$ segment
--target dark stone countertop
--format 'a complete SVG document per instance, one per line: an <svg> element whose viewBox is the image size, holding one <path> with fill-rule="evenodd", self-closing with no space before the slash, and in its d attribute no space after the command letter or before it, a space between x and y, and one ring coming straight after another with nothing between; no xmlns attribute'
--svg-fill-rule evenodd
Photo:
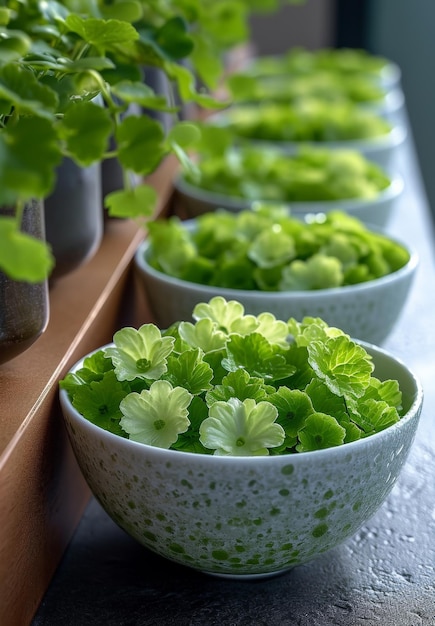
<svg viewBox="0 0 435 626"><path fill-rule="evenodd" d="M435 294L434 233L412 142L410 137L401 155L399 166L406 182L406 188L396 216L387 230L416 247L420 256L420 265L409 301L396 327L383 346L408 364L424 385L425 399L419 430L408 460L388 499L375 516L348 541L313 561L276 577L258 581L240 582L208 576L167 561L142 547L115 525L96 502L92 500L33 620L32 626L99 626L206 625L245 626L252 625L331 626L435 626Z"/></svg>

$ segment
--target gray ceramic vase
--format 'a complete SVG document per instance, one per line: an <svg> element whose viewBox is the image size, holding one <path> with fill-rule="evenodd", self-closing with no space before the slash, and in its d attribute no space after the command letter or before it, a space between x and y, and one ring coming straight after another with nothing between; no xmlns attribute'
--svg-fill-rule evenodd
<svg viewBox="0 0 435 626"><path fill-rule="evenodd" d="M50 278L54 280L78 268L92 257L99 247L103 233L103 213L101 203L101 164L97 163L85 168L79 167L72 159L64 158L57 171L57 181L55 189L50 196L45 199L46 240L51 245L53 254L55 258L55 266Z"/></svg>
<svg viewBox="0 0 435 626"><path fill-rule="evenodd" d="M49 321L49 305L47 280L40 283L31 283L14 280L0 271L0 364L6 363L28 349L40 336L44 331ZM23 212L22 227L22 232L44 240L44 211L42 202L32 201L26 205ZM13 209L7 208L0 208L0 216L13 216Z"/></svg>

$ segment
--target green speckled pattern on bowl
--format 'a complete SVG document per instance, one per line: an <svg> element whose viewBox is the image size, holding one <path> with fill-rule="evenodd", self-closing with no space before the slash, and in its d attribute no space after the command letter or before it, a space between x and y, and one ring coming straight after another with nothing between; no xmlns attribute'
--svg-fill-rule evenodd
<svg viewBox="0 0 435 626"><path fill-rule="evenodd" d="M339 544L358 530L378 509L393 486L406 459L416 431L422 403L422 391L418 382L405 366L383 351L372 346L365 346L374 357L377 375L382 379L398 378L409 408L407 415L395 425L371 437L327 450L273 457L223 457L165 450L133 442L104 431L81 417L71 405L65 392L61 391L61 403L72 445L83 473L92 491L112 519L146 547L174 561L206 572L223 576L251 577L271 575L308 561Z"/></svg>

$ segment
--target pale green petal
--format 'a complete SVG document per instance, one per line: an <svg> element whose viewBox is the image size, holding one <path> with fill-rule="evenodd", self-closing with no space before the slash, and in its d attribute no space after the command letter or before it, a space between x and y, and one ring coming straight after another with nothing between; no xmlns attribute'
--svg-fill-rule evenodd
<svg viewBox="0 0 435 626"><path fill-rule="evenodd" d="M266 312L257 316L258 323L258 327L256 331L264 336L270 343L278 345L285 348L289 346L288 340L289 332L287 323L281 320L277 320L273 314Z"/></svg>
<svg viewBox="0 0 435 626"><path fill-rule="evenodd" d="M229 333L234 322L244 316L244 307L239 301L228 301L220 296L216 296L207 303L200 303L195 306L193 313L193 319L198 320L204 318L208 318L217 323L220 330Z"/></svg>
<svg viewBox="0 0 435 626"><path fill-rule="evenodd" d="M256 331L259 325L258 318L253 315L244 315L243 317L235 319L231 324L229 331L232 333L237 333L241 335L247 335L251 333Z"/></svg>
<svg viewBox="0 0 435 626"><path fill-rule="evenodd" d="M162 337L159 329L154 324L144 324L138 330L128 327L116 332L113 338L116 347L107 347L104 353L112 358L118 380L132 380L136 378L149 379L158 379L166 370L167 356L172 352L175 341L173 337Z"/></svg>
<svg viewBox="0 0 435 626"><path fill-rule="evenodd" d="M216 450L214 454L239 456L268 455L268 449L281 445L284 441L285 433L281 426L274 422L278 414L276 407L269 403L264 401L257 403L252 399L246 399L242 402L236 398L230 398L227 402L217 401L209 408L209 417L204 420L200 427L200 441L205 447Z"/></svg>
<svg viewBox="0 0 435 626"><path fill-rule="evenodd" d="M178 439L178 435L187 431L190 424L188 417L188 407L193 396L187 391L180 387L173 388L169 381L155 381L148 390L144 390L140 393L131 393L120 402L120 409L123 415L120 421L121 426L129 435L131 440L163 448L168 448Z"/></svg>
<svg viewBox="0 0 435 626"><path fill-rule="evenodd" d="M198 319L195 325L189 322L181 322L178 329L180 337L188 344L195 348L200 348L206 353L210 352L214 350L218 350L224 347L227 339L227 334L218 328L215 322L208 318Z"/></svg>

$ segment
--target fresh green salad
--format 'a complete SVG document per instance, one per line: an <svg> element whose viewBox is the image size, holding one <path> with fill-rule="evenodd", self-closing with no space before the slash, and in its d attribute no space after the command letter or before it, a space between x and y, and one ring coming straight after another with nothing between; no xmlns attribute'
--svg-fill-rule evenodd
<svg viewBox="0 0 435 626"><path fill-rule="evenodd" d="M328 70L314 70L308 74L281 76L254 76L246 72L240 72L230 75L226 82L233 102L278 101L295 102L305 98L317 98L332 104L349 101L358 104L380 105L387 94L380 84L365 76L355 75L343 76L336 72Z"/></svg>
<svg viewBox="0 0 435 626"><path fill-rule="evenodd" d="M250 64L248 70L250 74L259 76L288 74L299 75L306 75L318 70L326 70L334 72L341 76L367 76L378 82L390 62L385 58L362 49L344 48L324 48L316 50L308 50L301 47L293 47L283 54L274 56L268 55L258 57Z"/></svg>
<svg viewBox="0 0 435 626"><path fill-rule="evenodd" d="M186 181L195 186L219 194L251 200L258 199L285 203L300 202L331 201L345 199L374 199L391 184L391 180L381 167L365 158L360 152L351 150L333 150L303 147L295 155L289 155L273 148L265 149L247 145L236 149L231 147L221 153L209 154L198 152L195 170L186 170L184 177Z"/></svg>
<svg viewBox="0 0 435 626"><path fill-rule="evenodd" d="M409 261L409 252L399 243L382 234L371 231L355 218L338 211L313 215L309 221L302 221L292 217L282 206L254 205L253 209L234 213L222 210L204 214L192 221L189 227L175 216L167 220L157 220L149 224L149 246L146 259L149 264L159 271L182 280L213 286L236 289L270 291L299 291L340 287L372 280L394 272L404 266Z"/></svg>
<svg viewBox="0 0 435 626"><path fill-rule="evenodd" d="M313 142L346 141L370 139L386 136L393 129L389 121L374 112L348 102L337 103L333 106L328 102L315 98L305 98L292 104L272 102L265 102L248 105L233 105L223 113L209 118L209 124L226 125L236 136L252 140L261 140L283 142Z"/></svg>
<svg viewBox="0 0 435 626"><path fill-rule="evenodd" d="M146 324L137 329L127 327L115 333L112 344L86 358L81 368L65 377L59 384L68 394L74 407L87 419L103 429L141 443L168 449L209 454L243 456L287 454L312 451L342 445L376 433L397 422L403 413L401 391L396 380L381 381L375 377L372 359L365 349L340 330L328 326L319 318L283 321L266 312L257 316L245 315L241 303L216 297L208 303L199 303L193 310L193 322L179 322L162 332L154 324Z"/></svg>

